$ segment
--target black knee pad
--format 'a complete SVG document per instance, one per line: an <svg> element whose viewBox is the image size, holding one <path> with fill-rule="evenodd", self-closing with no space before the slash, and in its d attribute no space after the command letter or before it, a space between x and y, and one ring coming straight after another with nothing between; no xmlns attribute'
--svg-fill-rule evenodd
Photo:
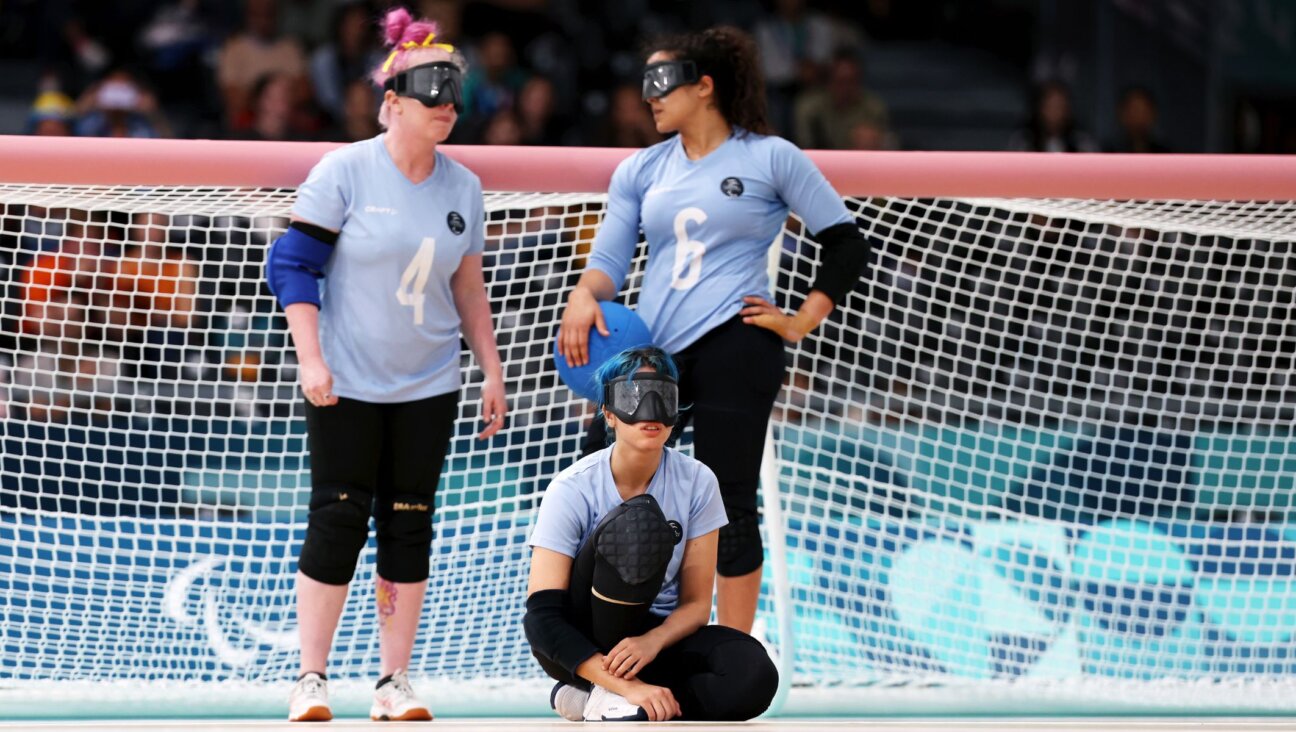
<svg viewBox="0 0 1296 732"><path fill-rule="evenodd" d="M676 543L678 539L656 500L645 493L630 499L610 511L591 536L598 559L595 565L593 586L596 592L613 601L640 603L651 601L659 592Z"/></svg>
<svg viewBox="0 0 1296 732"><path fill-rule="evenodd" d="M368 538L368 528L372 499L370 493L334 484L313 487L310 501L308 526L299 561L299 569L307 576L325 584L342 585L349 583L353 575L357 559Z"/></svg>
<svg viewBox="0 0 1296 732"><path fill-rule="evenodd" d="M377 541L377 573L383 578L393 582L408 583L420 582L428 578L430 546L433 537L432 520L434 506L432 497L412 494L402 494L379 502L375 509L375 522Z"/></svg>
<svg viewBox="0 0 1296 732"><path fill-rule="evenodd" d="M722 576L731 577L749 574L763 565L763 545L759 527L759 515L755 510L726 506L729 523L720 529L717 563L717 571Z"/></svg>

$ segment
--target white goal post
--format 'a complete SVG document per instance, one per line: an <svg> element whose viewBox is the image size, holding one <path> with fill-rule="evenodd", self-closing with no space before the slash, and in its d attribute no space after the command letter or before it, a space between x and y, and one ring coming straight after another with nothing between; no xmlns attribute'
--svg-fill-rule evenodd
<svg viewBox="0 0 1296 732"><path fill-rule="evenodd" d="M816 333L788 349L789 374L773 417L761 482L768 559L758 627L784 674L777 713L1296 713L1296 159L1263 157L811 152L851 208L872 246L869 271ZM295 187L330 144L0 138L0 716L280 714L296 665L292 580L310 486L294 360L283 321L261 279L265 247L285 226ZM556 380L550 347L565 296L580 272L603 211L607 179L627 150L455 147L446 151L483 177L488 207L486 274L512 406L507 428L486 444L472 439L477 383L469 383L437 499L431 585L413 667L438 714L547 714L547 687L520 625L528 564L527 534L548 480L575 458L589 407ZM363 556L330 664L340 713L363 712L377 661L370 548ZM781 306L794 309L810 286L818 259L816 242L794 217L771 249L774 290Z"/></svg>

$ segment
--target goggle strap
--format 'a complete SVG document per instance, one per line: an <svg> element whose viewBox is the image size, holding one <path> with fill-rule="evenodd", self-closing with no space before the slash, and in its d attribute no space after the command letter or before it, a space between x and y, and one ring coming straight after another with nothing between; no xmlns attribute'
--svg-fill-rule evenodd
<svg viewBox="0 0 1296 732"><path fill-rule="evenodd" d="M384 63L381 69L384 74L389 72L396 58L400 52L422 47L439 49L451 54L456 52L455 47L450 44L433 42L436 37L435 33L429 33L425 38L422 43L417 43L413 41L408 41L394 48Z"/></svg>

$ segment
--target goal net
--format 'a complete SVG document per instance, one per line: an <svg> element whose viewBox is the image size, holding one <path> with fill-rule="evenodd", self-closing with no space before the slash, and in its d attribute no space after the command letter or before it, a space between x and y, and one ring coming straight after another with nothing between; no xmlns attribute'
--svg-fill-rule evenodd
<svg viewBox="0 0 1296 732"><path fill-rule="evenodd" d="M1183 201L886 196L836 181L873 247L869 272L816 333L788 349L789 374L772 420L762 488L768 561L757 629L783 670L783 713L1094 712L1296 712L1296 386L1293 382L1296 219L1290 202ZM5 170L0 209L0 704L8 716L87 714L280 714L297 666L293 580L310 488L301 405L287 328L261 277L266 246L287 224L293 189L261 186L30 183ZM522 634L529 531L549 479L576 458L591 408L556 380L551 345L565 296L581 271L606 200L592 185L587 193L488 192L486 275L512 407L506 429L488 442L477 441L479 373L465 349L465 396L437 497L431 583L411 670L439 714L547 713L547 686ZM378 663L371 546L362 557L329 665L340 713L363 712ZM793 309L810 287L819 253L795 217L771 249L776 299ZM864 167L873 157L832 158Z"/></svg>

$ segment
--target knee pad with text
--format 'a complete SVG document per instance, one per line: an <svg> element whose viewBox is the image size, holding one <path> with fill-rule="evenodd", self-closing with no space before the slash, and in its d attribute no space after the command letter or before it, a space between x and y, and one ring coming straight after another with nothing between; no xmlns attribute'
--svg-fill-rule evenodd
<svg viewBox="0 0 1296 732"><path fill-rule="evenodd" d="M420 582L429 578L430 547L433 536L432 519L434 505L432 496L409 494L398 494L389 500L381 499L375 509L375 522L377 542L377 572L382 578L395 582L407 583Z"/></svg>
<svg viewBox="0 0 1296 732"><path fill-rule="evenodd" d="M325 584L342 585L349 583L354 573L357 559L367 540L372 497L369 493L341 485L313 486L310 500L308 526L299 561L299 569L307 576Z"/></svg>

